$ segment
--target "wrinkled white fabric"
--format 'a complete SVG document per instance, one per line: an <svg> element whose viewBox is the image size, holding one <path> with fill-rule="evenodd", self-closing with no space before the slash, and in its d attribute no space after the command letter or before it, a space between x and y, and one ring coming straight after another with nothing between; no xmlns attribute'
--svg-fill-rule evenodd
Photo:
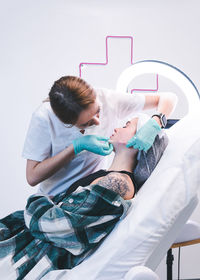
<svg viewBox="0 0 200 280"><path fill-rule="evenodd" d="M152 271L152 270L146 267L142 266L137 266L132 268L131 268L127 274L125 276L124 280L159 280L159 278L156 274L156 273Z"/></svg>
<svg viewBox="0 0 200 280"><path fill-rule="evenodd" d="M93 255L92 255L82 263L70 271L61 271L68 280L77 280L84 275L84 278L88 280L121 280L132 267L146 264L154 251L159 247L161 251L160 252L163 258L162 245L166 243L168 237L168 233L175 225L176 218L183 210L193 198L200 186L200 129L199 125L200 113L194 115L190 114L169 129L168 134L170 141L160 161L150 177L145 183L137 195L132 201L132 207L127 217L118 224ZM61 280L66 278L57 278Z"/></svg>

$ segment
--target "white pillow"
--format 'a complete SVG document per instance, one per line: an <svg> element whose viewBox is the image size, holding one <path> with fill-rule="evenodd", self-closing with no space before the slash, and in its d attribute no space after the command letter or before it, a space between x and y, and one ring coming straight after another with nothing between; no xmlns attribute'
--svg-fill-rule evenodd
<svg viewBox="0 0 200 280"><path fill-rule="evenodd" d="M130 268L137 265L145 265L152 253L162 240L172 226L182 209L186 206L196 193L200 183L200 128L199 124L200 116L198 113L188 115L168 130L169 143L160 161L150 177L146 182L133 200L132 207L127 217L123 220L119 222L111 233L94 253L78 266L68 271L55 271L48 274L45 279L50 279L51 276L59 275L59 279L79 280L83 275L86 280L111 280L122 279Z"/></svg>

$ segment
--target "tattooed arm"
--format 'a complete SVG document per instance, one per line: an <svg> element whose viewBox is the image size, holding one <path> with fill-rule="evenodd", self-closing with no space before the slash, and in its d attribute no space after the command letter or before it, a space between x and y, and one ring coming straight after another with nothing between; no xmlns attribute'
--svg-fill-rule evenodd
<svg viewBox="0 0 200 280"><path fill-rule="evenodd" d="M97 184L103 187L111 190L117 193L126 200L130 199L133 197L134 193L134 186L129 176L128 175L116 172L113 172L103 177L101 177L93 181L92 184Z"/></svg>

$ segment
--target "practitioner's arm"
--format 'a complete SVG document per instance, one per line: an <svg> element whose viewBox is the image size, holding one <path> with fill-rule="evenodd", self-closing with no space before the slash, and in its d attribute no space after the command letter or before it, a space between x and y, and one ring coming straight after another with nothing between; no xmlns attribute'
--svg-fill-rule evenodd
<svg viewBox="0 0 200 280"><path fill-rule="evenodd" d="M161 113L165 114L167 118L172 114L176 106L178 100L177 96L173 93L169 92L165 93L164 93L152 95L145 95L145 101L144 110L154 109L155 107L155 110L160 112Z"/></svg>
<svg viewBox="0 0 200 280"><path fill-rule="evenodd" d="M26 171L26 177L28 182L31 186L35 186L39 183L43 181L48 178L54 174L73 159L75 155L73 146L71 143L71 145L55 156L48 158L41 162L36 161L32 160L27 160Z"/></svg>
<svg viewBox="0 0 200 280"><path fill-rule="evenodd" d="M32 186L34 186L53 175L65 165L71 161L74 157L77 154L84 150L87 150L94 153L99 154L103 156L108 155L112 152L113 146L108 142L108 138L95 135L87 135L76 139L75 139L71 145L58 154L52 157L46 159L40 162L32 160L27 160L26 176L28 183Z"/></svg>

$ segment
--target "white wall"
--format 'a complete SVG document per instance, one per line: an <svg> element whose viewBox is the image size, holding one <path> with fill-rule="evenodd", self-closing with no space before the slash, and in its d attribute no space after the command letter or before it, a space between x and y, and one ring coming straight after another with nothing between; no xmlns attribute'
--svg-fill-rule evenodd
<svg viewBox="0 0 200 280"><path fill-rule="evenodd" d="M25 177L25 161L20 157L26 132L32 112L48 94L50 87L55 80L64 75L79 75L78 66L80 62L105 62L105 36L110 35L124 35L133 36L134 40L133 53L133 61L148 59L162 60L176 66L186 73L200 90L199 73L200 55L199 57L200 43L199 33L200 23L199 15L200 5L199 0L178 0L174 1L154 0L70 0L0 0L0 84L1 88L0 123L1 170L0 175L1 188L0 205L0 218L12 211L23 208L26 202L26 198L36 190L28 186ZM109 56L111 64L104 68L96 67L92 68L88 67L83 68L83 77L90 81L94 80L95 85L114 88L119 74L130 62L129 43L124 41L109 40ZM200 257L200 246L191 246L182 250L182 279L200 276L200 269L196 261ZM165 279L165 261L157 269L161 279ZM199 207L191 218L200 221Z"/></svg>

